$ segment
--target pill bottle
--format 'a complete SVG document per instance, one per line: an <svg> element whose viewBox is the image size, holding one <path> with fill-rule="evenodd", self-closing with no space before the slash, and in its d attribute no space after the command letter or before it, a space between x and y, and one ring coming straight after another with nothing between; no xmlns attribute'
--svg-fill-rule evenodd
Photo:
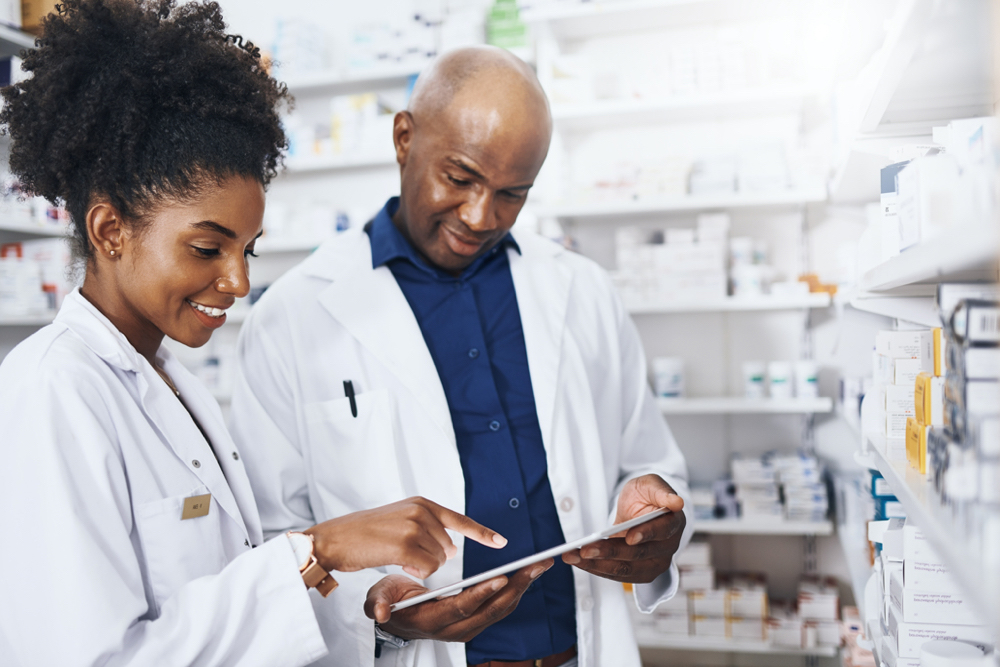
<svg viewBox="0 0 1000 667"><path fill-rule="evenodd" d="M676 357L660 357L653 360L653 379L654 391L657 396L663 398L681 398L684 394L684 360Z"/></svg>

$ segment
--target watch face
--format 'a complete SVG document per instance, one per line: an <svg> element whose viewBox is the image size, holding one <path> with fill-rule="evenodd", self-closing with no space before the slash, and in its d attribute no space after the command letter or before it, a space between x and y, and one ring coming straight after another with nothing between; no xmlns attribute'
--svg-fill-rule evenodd
<svg viewBox="0 0 1000 667"><path fill-rule="evenodd" d="M288 532L287 536L290 542L297 562L300 570L308 564L313 554L313 541L310 536L299 532Z"/></svg>

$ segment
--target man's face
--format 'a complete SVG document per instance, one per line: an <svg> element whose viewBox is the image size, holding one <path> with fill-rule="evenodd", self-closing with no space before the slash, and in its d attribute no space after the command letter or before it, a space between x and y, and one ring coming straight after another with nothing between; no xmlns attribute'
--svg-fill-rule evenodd
<svg viewBox="0 0 1000 667"><path fill-rule="evenodd" d="M513 225L547 153L550 137L550 124L544 106L519 104L502 98L495 89L485 93L471 85L458 93L444 111L429 118L402 112L396 116L394 135L401 172L401 205L393 221L420 254L432 264L450 273L459 273L503 238Z"/></svg>

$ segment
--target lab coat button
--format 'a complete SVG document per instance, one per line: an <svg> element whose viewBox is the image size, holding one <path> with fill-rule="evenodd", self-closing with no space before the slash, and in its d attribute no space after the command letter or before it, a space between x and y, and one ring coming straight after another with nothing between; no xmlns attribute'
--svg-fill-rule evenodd
<svg viewBox="0 0 1000 667"><path fill-rule="evenodd" d="M489 426L490 430L495 432L499 430L501 425L499 421L494 420L490 422Z"/></svg>
<svg viewBox="0 0 1000 667"><path fill-rule="evenodd" d="M568 497L564 497L560 502L560 508L565 512L570 512L574 506L574 502L572 498Z"/></svg>
<svg viewBox="0 0 1000 667"><path fill-rule="evenodd" d="M590 612L593 608L594 604L592 598L588 597L585 597L580 600L580 606L582 610L586 612Z"/></svg>
<svg viewBox="0 0 1000 667"><path fill-rule="evenodd" d="M191 463L193 467L197 469L201 467L200 461L196 459L191 461Z"/></svg>
<svg viewBox="0 0 1000 667"><path fill-rule="evenodd" d="M519 507L519 500L515 497L516 498L511 498L509 501L509 506L513 509L515 509Z"/></svg>
<svg viewBox="0 0 1000 667"><path fill-rule="evenodd" d="M239 457L238 453L234 451L232 454L233 459L238 461L240 457Z"/></svg>
<svg viewBox="0 0 1000 667"><path fill-rule="evenodd" d="M248 539L245 539L244 544L245 547L250 547L250 543L249 543Z"/></svg>

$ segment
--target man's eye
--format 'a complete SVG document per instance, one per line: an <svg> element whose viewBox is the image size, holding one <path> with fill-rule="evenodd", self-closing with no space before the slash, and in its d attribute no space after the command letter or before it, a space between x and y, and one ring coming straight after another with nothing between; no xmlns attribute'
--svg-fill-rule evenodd
<svg viewBox="0 0 1000 667"><path fill-rule="evenodd" d="M454 177L448 174L448 179L453 183L460 186L464 186L470 183L468 180L460 179Z"/></svg>
<svg viewBox="0 0 1000 667"><path fill-rule="evenodd" d="M212 248L204 248L196 246L191 247L198 252L201 256L206 257L213 257L219 255L219 250Z"/></svg>

